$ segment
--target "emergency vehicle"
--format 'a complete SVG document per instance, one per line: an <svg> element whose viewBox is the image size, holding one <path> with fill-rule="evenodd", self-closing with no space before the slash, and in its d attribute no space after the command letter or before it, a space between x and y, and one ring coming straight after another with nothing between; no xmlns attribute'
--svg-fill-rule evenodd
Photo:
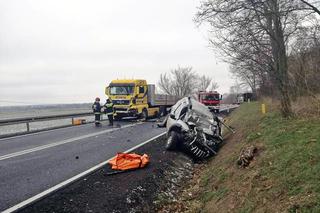
<svg viewBox="0 0 320 213"><path fill-rule="evenodd" d="M216 91L200 91L198 94L198 101L203 104L209 107L218 106L220 105L220 101L222 100L222 95L221 95Z"/></svg>

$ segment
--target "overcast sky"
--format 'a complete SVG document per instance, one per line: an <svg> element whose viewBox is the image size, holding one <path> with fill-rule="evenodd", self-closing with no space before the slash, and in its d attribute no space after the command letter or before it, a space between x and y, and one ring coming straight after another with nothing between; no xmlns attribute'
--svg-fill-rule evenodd
<svg viewBox="0 0 320 213"><path fill-rule="evenodd" d="M218 60L214 52L208 48L206 29L198 29L193 22L194 17L200 2L199 0L90 0L9 0L0 2L0 105L5 105L18 103L32 103L36 104L57 103L91 102L97 96L104 97L104 88L112 79L121 78L140 78L145 79L150 83L157 83L160 74L180 66L192 66L199 74L206 74L214 78L220 86L218 90L223 93L228 91L233 82L228 71L227 65Z"/></svg>

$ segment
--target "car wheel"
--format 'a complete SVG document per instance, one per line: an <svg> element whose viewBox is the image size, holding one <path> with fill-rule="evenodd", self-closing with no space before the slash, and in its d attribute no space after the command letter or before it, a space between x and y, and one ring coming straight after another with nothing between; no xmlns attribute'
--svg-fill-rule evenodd
<svg viewBox="0 0 320 213"><path fill-rule="evenodd" d="M178 133L174 131L171 131L169 134L168 139L167 137L166 147L165 145L166 150L172 150L176 149L178 143L179 137Z"/></svg>

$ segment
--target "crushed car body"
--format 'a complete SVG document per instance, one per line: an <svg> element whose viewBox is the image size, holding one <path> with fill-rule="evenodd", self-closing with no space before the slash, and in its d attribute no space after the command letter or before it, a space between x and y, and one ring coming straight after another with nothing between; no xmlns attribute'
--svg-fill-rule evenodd
<svg viewBox="0 0 320 213"><path fill-rule="evenodd" d="M189 97L185 97L177 102L171 109L170 113L159 126L166 127L167 131L167 135L166 150L172 150L179 149L184 151L196 159L204 159L209 157L215 155L219 147L223 140L221 133L221 120L204 105Z"/></svg>

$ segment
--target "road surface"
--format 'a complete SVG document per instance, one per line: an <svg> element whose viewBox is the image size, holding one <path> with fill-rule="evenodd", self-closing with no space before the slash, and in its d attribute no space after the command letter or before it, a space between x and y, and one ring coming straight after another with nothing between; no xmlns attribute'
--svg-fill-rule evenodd
<svg viewBox="0 0 320 213"><path fill-rule="evenodd" d="M143 123L126 121L117 123L115 125L120 124L122 128L114 128L108 127L106 123L97 128L90 124L59 129L28 135L21 136L4 139L0 139L0 212L68 179L112 157L118 152L122 152L131 148L151 138L164 132L166 130L157 128L154 122L147 122Z"/></svg>

